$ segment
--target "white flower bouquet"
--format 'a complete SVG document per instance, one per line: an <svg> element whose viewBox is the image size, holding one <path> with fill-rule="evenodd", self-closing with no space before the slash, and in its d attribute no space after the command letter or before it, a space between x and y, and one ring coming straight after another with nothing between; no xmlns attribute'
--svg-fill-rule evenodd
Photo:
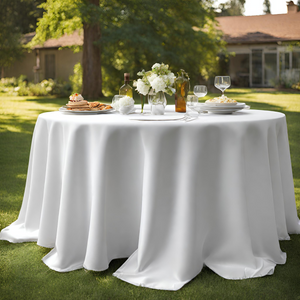
<svg viewBox="0 0 300 300"><path fill-rule="evenodd" d="M147 95L152 87L154 93L163 92L172 95L176 90L171 86L174 84L175 76L169 69L169 66L164 64L155 63L152 67L152 70L148 71L143 70L137 73L138 76L142 76L142 78L134 81L134 85L139 93L143 95Z"/></svg>

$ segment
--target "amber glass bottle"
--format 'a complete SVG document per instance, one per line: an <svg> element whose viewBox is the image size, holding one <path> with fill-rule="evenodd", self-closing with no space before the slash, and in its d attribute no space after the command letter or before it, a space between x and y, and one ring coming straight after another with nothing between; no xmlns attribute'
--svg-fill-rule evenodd
<svg viewBox="0 0 300 300"><path fill-rule="evenodd" d="M119 95L123 95L128 96L132 98L133 98L133 89L129 84L130 78L130 74L128 73L124 73L124 85L121 86L119 90Z"/></svg>
<svg viewBox="0 0 300 300"><path fill-rule="evenodd" d="M180 72L178 72L178 76L175 81L175 111L178 112L186 112L186 102L188 93L190 86L189 77L187 73L183 70L180 70Z"/></svg>

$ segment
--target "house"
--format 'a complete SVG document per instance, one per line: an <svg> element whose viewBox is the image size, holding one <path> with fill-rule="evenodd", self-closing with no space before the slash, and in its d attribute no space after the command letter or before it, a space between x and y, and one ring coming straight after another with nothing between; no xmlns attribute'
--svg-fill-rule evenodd
<svg viewBox="0 0 300 300"><path fill-rule="evenodd" d="M5 77L18 77L21 75L26 75L27 79L30 81L38 82L49 78L67 81L69 80L69 76L73 74L73 69L75 64L81 61L82 56L82 52L74 53L70 47L83 45L83 35L78 32L80 31L74 31L73 35L65 35L57 39L48 39L42 46L38 45L32 48L30 52L26 52L21 60L16 62L9 68L5 69ZM22 42L26 44L31 41L35 34L36 33L30 33L25 35Z"/></svg>
<svg viewBox="0 0 300 300"><path fill-rule="evenodd" d="M290 47L291 43L300 42L300 12L297 11L297 6L291 1L287 3L287 13L274 15L269 14L257 16L234 16L220 17L216 18L224 35L228 52L235 53L230 58L228 70L232 80L232 84L236 86L265 87L273 86L277 78L291 78L299 81L300 67L300 43L296 46Z"/></svg>
<svg viewBox="0 0 300 300"><path fill-rule="evenodd" d="M291 1L287 3L287 13L274 15L269 14L257 16L238 16L216 17L219 24L219 29L223 31L228 51L233 54L230 58L228 69L226 73L231 76L233 86L254 87L265 87L274 86L275 82L278 78L291 78L295 81L299 81L300 67L300 45L291 47L293 43L300 42L300 12L297 11L297 6ZM59 79L67 81L73 72L73 68L75 64L81 61L82 52L74 53L68 48L58 49L65 47L83 44L83 37L77 30L71 35L65 35L58 39L51 39L46 41L43 46L37 46L32 49L32 52L25 54L25 58L21 61L16 62L13 66L5 70L5 77L17 77L23 74L27 76L28 80L37 82L47 78ZM34 33L25 35L25 43L30 41L34 37Z"/></svg>

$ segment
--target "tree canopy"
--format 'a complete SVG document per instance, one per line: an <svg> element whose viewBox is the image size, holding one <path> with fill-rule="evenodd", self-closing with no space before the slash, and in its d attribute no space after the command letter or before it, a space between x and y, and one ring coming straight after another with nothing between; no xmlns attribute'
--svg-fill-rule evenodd
<svg viewBox="0 0 300 300"><path fill-rule="evenodd" d="M217 11L218 16L236 16L243 15L244 13L244 5L246 0L228 0L227 2L219 4Z"/></svg>
<svg viewBox="0 0 300 300"><path fill-rule="evenodd" d="M123 77L123 72L130 72L132 77L136 78L136 73L142 69L148 69L156 62L163 62L169 64L174 73L183 67L195 80L200 76L206 76L211 73L217 62L217 54L221 48L223 43L219 32L215 29L214 12L211 8L214 0L188 0L184 2L177 0L100 0L48 0L40 6L46 11L38 23L37 33L33 43L41 43L50 38L57 38L66 33L72 33L76 28L84 31L84 44L88 44L88 50L83 46L83 83L88 76L88 82L94 82L87 88L92 90L94 85L101 86L103 80L103 90L113 93L117 91ZM83 85L83 95L92 98L96 98L100 95L98 90L96 94L91 94ZM94 65L101 75L85 71L87 65ZM93 49L90 55L85 55L89 49Z"/></svg>
<svg viewBox="0 0 300 300"><path fill-rule="evenodd" d="M44 0L0 0L0 12L1 10L0 19L0 66L2 69L2 76L3 74L4 67L8 67L18 59L22 57L23 52L23 48L21 42L22 34L28 33L34 31L36 27L37 18L42 16L42 9L38 7Z"/></svg>
<svg viewBox="0 0 300 300"><path fill-rule="evenodd" d="M263 12L266 14L271 14L271 5L269 0L264 0L263 6L264 6Z"/></svg>

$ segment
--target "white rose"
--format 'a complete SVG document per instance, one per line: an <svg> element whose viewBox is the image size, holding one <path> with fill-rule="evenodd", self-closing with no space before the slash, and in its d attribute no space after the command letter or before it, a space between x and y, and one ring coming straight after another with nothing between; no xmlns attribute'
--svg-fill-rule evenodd
<svg viewBox="0 0 300 300"><path fill-rule="evenodd" d="M152 82L158 77L158 75L154 73L149 76L147 78L151 86L152 86Z"/></svg>
<svg viewBox="0 0 300 300"><path fill-rule="evenodd" d="M152 81L151 85L154 90L156 91L154 92L164 91L166 87L166 85L163 79L163 78L160 77L160 76L156 78Z"/></svg>
<svg viewBox="0 0 300 300"><path fill-rule="evenodd" d="M167 76L170 83L171 86L173 84L175 79L175 76L172 72L167 75Z"/></svg>
<svg viewBox="0 0 300 300"><path fill-rule="evenodd" d="M144 83L141 79L138 79L136 83L137 89L136 89L140 94L147 95L150 87Z"/></svg>
<svg viewBox="0 0 300 300"><path fill-rule="evenodd" d="M152 67L152 69L156 68L160 68L161 65L159 63L155 63Z"/></svg>

